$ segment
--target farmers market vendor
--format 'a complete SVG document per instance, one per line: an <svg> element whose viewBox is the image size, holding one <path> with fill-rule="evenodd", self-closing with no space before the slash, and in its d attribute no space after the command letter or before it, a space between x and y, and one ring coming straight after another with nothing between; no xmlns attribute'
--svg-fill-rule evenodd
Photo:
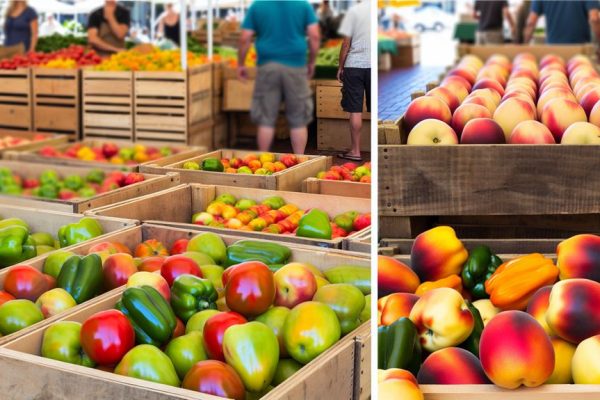
<svg viewBox="0 0 600 400"><path fill-rule="evenodd" d="M125 49L125 39L128 32L131 20L130 13L128 9L120 5L114 0L106 0L104 6L92 12L89 17L88 24L88 41L101 56L107 56Z"/></svg>

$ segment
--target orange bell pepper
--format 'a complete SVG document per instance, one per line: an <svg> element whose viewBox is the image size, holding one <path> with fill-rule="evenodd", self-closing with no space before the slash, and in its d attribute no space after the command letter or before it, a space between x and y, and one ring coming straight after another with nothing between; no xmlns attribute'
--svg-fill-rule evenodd
<svg viewBox="0 0 600 400"><path fill-rule="evenodd" d="M421 283L416 289L415 294L419 296L423 295L424 293L433 289L446 287L447 288L451 288L456 290L460 293L462 293L462 280L460 276L456 274L454 274L445 278L434 281L429 281Z"/></svg>

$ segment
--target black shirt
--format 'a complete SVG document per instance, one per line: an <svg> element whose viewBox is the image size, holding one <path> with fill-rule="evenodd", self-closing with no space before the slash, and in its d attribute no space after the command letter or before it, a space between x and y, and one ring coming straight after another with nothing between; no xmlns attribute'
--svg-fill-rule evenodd
<svg viewBox="0 0 600 400"><path fill-rule="evenodd" d="M508 7L508 4L506 0L477 0L475 3L475 9L479 14L479 18L478 31L501 30L503 26L503 11L504 7Z"/></svg>
<svg viewBox="0 0 600 400"><path fill-rule="evenodd" d="M102 22L107 22L104 16L104 8L102 7L92 12L89 17L88 22L88 29L93 28L100 29ZM129 26L131 22L130 11L126 8L120 5L117 5L115 11L115 16L118 23Z"/></svg>

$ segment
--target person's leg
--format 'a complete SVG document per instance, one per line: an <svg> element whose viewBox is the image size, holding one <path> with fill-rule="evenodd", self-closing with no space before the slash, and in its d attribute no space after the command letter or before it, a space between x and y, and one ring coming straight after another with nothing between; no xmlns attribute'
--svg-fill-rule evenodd
<svg viewBox="0 0 600 400"><path fill-rule="evenodd" d="M344 111L349 112L349 122L351 142L351 146L350 150L344 156L361 158L360 143L362 124L362 118L363 104L365 97L365 91L366 83L364 69L358 68L345 68L343 76L342 99L341 105Z"/></svg>
<svg viewBox="0 0 600 400"><path fill-rule="evenodd" d="M314 108L313 98L306 73L306 68L297 68L283 67L282 78L286 115L290 128L290 136L292 148L295 154L304 154L305 152L308 139L308 131L307 126L312 121Z"/></svg>
<svg viewBox="0 0 600 400"><path fill-rule="evenodd" d="M258 129L257 138L258 150L262 152L268 152L272 145L274 137L275 132L275 128L271 126L259 125Z"/></svg>
<svg viewBox="0 0 600 400"><path fill-rule="evenodd" d="M275 126L281 103L281 79L277 64L268 64L258 68L251 110L251 120L258 125L257 138L257 143L259 151L266 152L270 150L274 138Z"/></svg>
<svg viewBox="0 0 600 400"><path fill-rule="evenodd" d="M292 148L294 154L304 154L305 152L308 139L308 130L306 126L303 127L291 129L290 134Z"/></svg>
<svg viewBox="0 0 600 400"><path fill-rule="evenodd" d="M361 137L361 133L363 122L362 117L362 113L350 113L349 121L350 125L351 139L351 150L347 155L351 156L360 157L361 156L360 147Z"/></svg>

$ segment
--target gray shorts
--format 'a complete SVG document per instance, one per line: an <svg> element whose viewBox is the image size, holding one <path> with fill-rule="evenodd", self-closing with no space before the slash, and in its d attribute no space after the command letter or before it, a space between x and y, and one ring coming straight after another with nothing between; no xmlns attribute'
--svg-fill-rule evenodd
<svg viewBox="0 0 600 400"><path fill-rule="evenodd" d="M306 127L313 119L314 104L308 80L306 67L294 68L276 63L268 63L258 67L258 69L251 110L251 120L259 126L275 127L282 101L285 102L285 111L288 122L291 129Z"/></svg>

